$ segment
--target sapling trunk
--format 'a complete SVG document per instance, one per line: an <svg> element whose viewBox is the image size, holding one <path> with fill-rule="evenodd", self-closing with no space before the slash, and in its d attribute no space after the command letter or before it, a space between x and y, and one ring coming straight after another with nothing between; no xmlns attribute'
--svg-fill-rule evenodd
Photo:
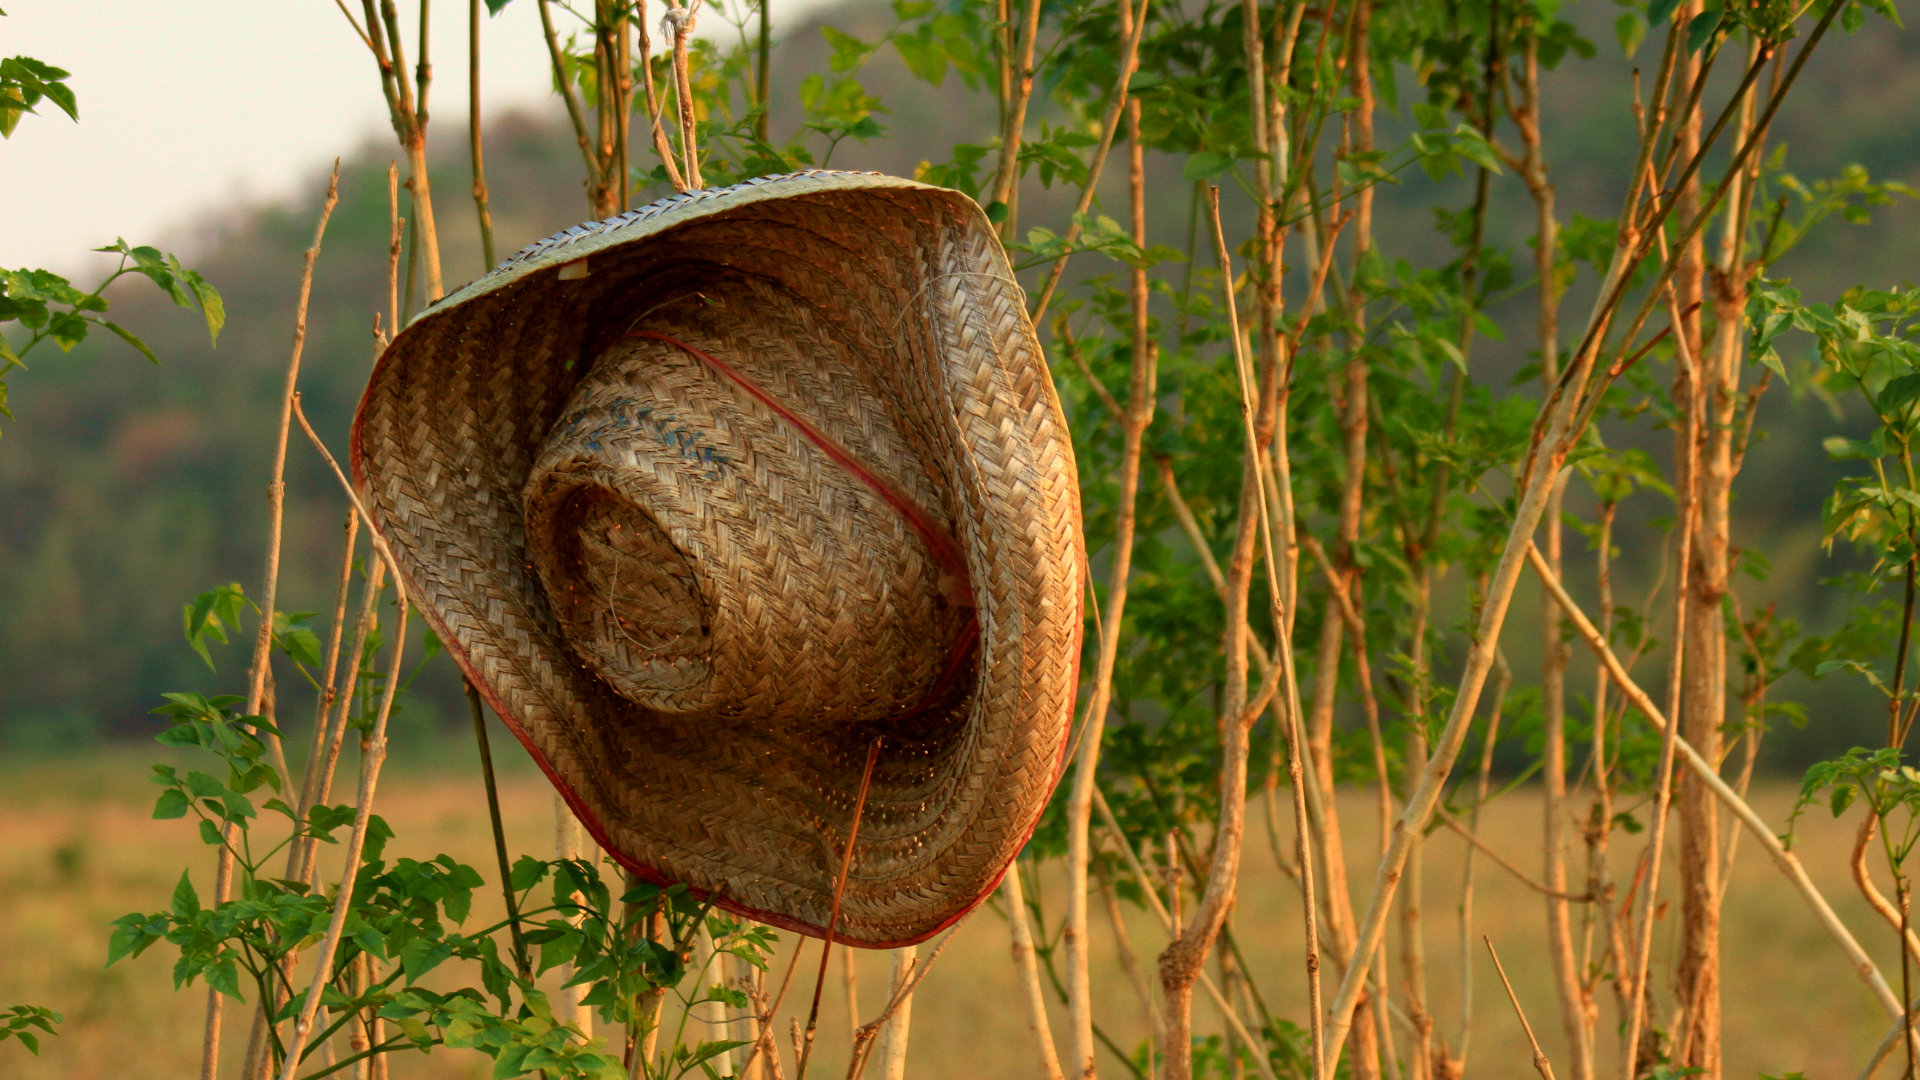
<svg viewBox="0 0 1920 1080"><path fill-rule="evenodd" d="M482 0L469 0L469 129L472 188L481 245L483 272L491 270L495 264L494 242L488 188L485 175L483 151L480 60L481 20Z"/></svg>
<svg viewBox="0 0 1920 1080"><path fill-rule="evenodd" d="M408 614L408 597L396 574L397 612L385 691L370 734L363 766L354 827L345 846L345 871L336 893L331 920L314 956L315 971L303 1005L294 1022L279 1080L296 1080L306 1043L310 1036L325 987L331 980L334 957L342 937L360 864L360 858L369 825L374 794L385 757L387 724L401 679L401 666Z"/></svg>
<svg viewBox="0 0 1920 1080"><path fill-rule="evenodd" d="M1004 240L1017 236L1015 197L1021 170L1018 159L1035 76L1034 57L1041 11L1041 0L1028 0L1023 21L1017 27L1009 21L1002 36L1002 77L1006 95L998 161L991 186L989 205L997 204L1005 209L1005 216L1000 223L1000 233ZM1124 4L1121 16L1126 17Z"/></svg>
<svg viewBox="0 0 1920 1080"><path fill-rule="evenodd" d="M1137 69L1139 46L1145 29L1149 7L1149 0L1140 0L1131 5L1125 0L1118 0L1125 50L1101 127L1101 135L1089 165L1088 176L1069 225L1063 235L1069 247L1079 236L1082 218L1091 207L1106 160L1117 132L1128 98L1128 86ZM1069 253L1063 253L1052 264L1030 317L1036 326L1042 326L1053 295L1064 272Z"/></svg>
<svg viewBox="0 0 1920 1080"><path fill-rule="evenodd" d="M1060 1080L1063 1075L1046 1009L1021 876L1017 863L1008 870L1002 881L1003 900L1007 904L1012 958L1025 1001L1028 1028L1035 1040L1041 1066L1040 1073L1045 1080Z"/></svg>
<svg viewBox="0 0 1920 1080"><path fill-rule="evenodd" d="M1675 410L1690 419L1675 434L1692 445L1676 448L1676 488L1697 516L1685 552L1684 638L1676 637L1676 647L1685 651L1682 689L1674 709L1680 734L1710 759L1718 763L1725 710L1725 629L1720 610L1726 584L1724 496L1731 478L1713 444L1725 442L1714 429L1718 414L1720 348L1706 348L1697 309L1704 297L1706 261L1703 230L1681 246L1673 300L1685 313L1676 332L1691 370L1675 377ZM1683 930L1675 989L1682 1018L1678 1063L1702 1070L1703 1080L1720 1080L1717 937L1718 822L1712 797L1700 784L1682 778L1677 796L1680 845L1678 870ZM1698 153L1702 118L1697 97L1692 97L1677 119L1676 150L1689 157ZM1697 172L1679 189L1677 212L1686 220L1700 211L1700 184ZM1697 81L1701 72L1701 57L1690 52L1679 71L1682 83ZM1699 3L1682 4L1682 19L1698 14Z"/></svg>
<svg viewBox="0 0 1920 1080"><path fill-rule="evenodd" d="M1557 274L1558 230L1554 189L1548 176L1542 140L1539 41L1531 23L1522 27L1520 67L1516 74L1517 106L1512 110L1523 152L1517 170L1528 190L1535 209L1534 268L1537 281L1537 330L1542 384L1550 389L1559 378L1561 363L1558 328L1561 291ZM1566 761L1566 671L1569 655L1557 606L1542 598L1544 749L1543 865L1547 888L1562 895L1567 891L1566 836L1568 820ZM1563 1026L1568 1042L1571 1080L1592 1080L1594 1069L1592 1003L1581 982L1581 964L1576 960L1570 911L1566 900L1551 895L1547 900L1548 942ZM1545 559L1558 573L1562 557L1562 504L1566 487L1563 480L1552 492L1544 520Z"/></svg>
<svg viewBox="0 0 1920 1080"><path fill-rule="evenodd" d="M1220 223L1217 188L1209 192L1217 258L1221 266L1226 318L1241 390L1245 435L1239 517L1227 573L1226 670L1220 721L1222 749L1219 815L1206 876L1191 918L1183 924L1175 915L1176 936L1161 955L1159 965L1166 1012L1162 1040L1167 1080L1188 1080L1191 1075L1191 990L1225 921L1236 887L1244 834L1249 726L1267 706L1266 699L1249 708L1246 653L1247 611L1256 540L1265 532L1270 582L1275 572L1270 524L1262 530L1266 517L1262 465L1278 402L1278 372L1268 369L1256 389L1236 313L1230 261ZM1318 956L1311 852L1301 851L1301 863L1307 925L1307 965L1314 1059L1320 1058ZM1261 690L1265 697L1275 692L1278 675L1285 672L1296 766L1302 752L1298 742L1298 694L1282 618L1276 613L1278 660ZM1299 834L1304 848L1308 834L1303 804L1304 779L1295 778Z"/></svg>
<svg viewBox="0 0 1920 1080"><path fill-rule="evenodd" d="M841 953L842 978L848 1012L849 1034L850 1039L858 1032L860 1012L856 970L853 950L844 948Z"/></svg>
<svg viewBox="0 0 1920 1080"><path fill-rule="evenodd" d="M314 269L328 221L338 201L339 163L335 161L311 245L304 254L302 275L296 302L293 341L284 387L274 455L267 492L268 514L268 537L258 631L250 667L246 716L259 715L267 690L278 585L285 490L284 476L287 448L297 396L297 385L307 328L307 314ZM202 1042L202 1080L215 1080L218 1074L219 1045L222 1022L222 997L210 984ZM235 861L232 852L233 827L227 826L218 857L212 905L216 908L230 899Z"/></svg>
<svg viewBox="0 0 1920 1080"><path fill-rule="evenodd" d="M1130 361L1131 374L1118 479L1120 491L1106 600L1094 673L1079 737L1080 747L1066 810L1068 840L1066 918L1061 937L1067 970L1070 1060L1065 1069L1076 1080L1096 1075L1091 993L1088 894L1089 826L1102 736L1122 630L1131 565L1142 450L1145 434L1154 412L1154 346L1146 336L1145 284L1136 282L1133 299L1134 331ZM1130 73L1146 12L1145 0L1135 8L1120 0L1121 33L1129 43L1129 60L1122 65L1123 79L1115 91L1113 120L1117 121L1125 103L1125 73ZM1135 161L1130 169L1130 191L1136 203L1144 197L1144 178ZM1034 320L1041 320L1047 298L1043 294ZM1097 166L1086 190L1090 194L1098 174Z"/></svg>

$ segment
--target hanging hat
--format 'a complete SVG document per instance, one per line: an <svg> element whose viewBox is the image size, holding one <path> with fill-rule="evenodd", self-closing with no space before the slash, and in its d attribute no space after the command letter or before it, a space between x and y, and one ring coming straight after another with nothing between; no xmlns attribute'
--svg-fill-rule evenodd
<svg viewBox="0 0 1920 1080"><path fill-rule="evenodd" d="M646 880L683 883L736 914L823 937L869 751L879 743L834 936L869 947L912 944L949 925L991 891L1029 835L1058 777L1077 682L1084 564L1073 453L1047 368L1008 262L980 208L961 194L879 174L806 172L683 194L539 241L414 319L378 362L353 425L354 476L418 606L474 685L531 752L602 848Z"/></svg>

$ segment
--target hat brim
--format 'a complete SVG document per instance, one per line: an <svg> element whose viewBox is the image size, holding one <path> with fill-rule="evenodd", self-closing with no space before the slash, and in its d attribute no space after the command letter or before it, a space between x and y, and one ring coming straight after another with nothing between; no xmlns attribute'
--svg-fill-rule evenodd
<svg viewBox="0 0 1920 1080"><path fill-rule="evenodd" d="M417 317L379 359L355 419L351 453L354 476L419 608L473 684L531 753L596 840L625 868L654 883L681 883L736 914L812 936L826 935L834 887L869 745L884 739L850 864L835 940L878 948L911 944L939 932L990 893L1031 832L1059 775L1078 677L1084 571L1076 475L1064 420L1022 297L985 215L965 195L876 174L806 173L682 195L542 241ZM929 465L972 579L981 636L970 690L949 710L899 723L771 733L746 718L688 724L623 699L574 657L529 565L519 496L533 458L598 345L633 318L632 287L697 249L694 263L774 281L822 314L869 355Z"/></svg>

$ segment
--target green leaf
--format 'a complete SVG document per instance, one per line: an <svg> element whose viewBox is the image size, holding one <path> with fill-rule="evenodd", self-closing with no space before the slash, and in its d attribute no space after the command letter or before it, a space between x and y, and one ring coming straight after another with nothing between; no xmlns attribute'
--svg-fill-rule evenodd
<svg viewBox="0 0 1920 1080"><path fill-rule="evenodd" d="M153 364L158 365L159 361L157 355L138 337L118 324L108 320L93 320L119 337L125 342L137 350Z"/></svg>
<svg viewBox="0 0 1920 1080"><path fill-rule="evenodd" d="M860 66L877 47L832 26L822 26L821 33L832 49L830 68L837 73L846 73Z"/></svg>
<svg viewBox="0 0 1920 1080"><path fill-rule="evenodd" d="M1724 11L1720 9L1710 9L1693 18L1689 23L1687 29L1687 49L1689 53L1699 52L1708 44L1720 26L1724 16Z"/></svg>
<svg viewBox="0 0 1920 1080"><path fill-rule="evenodd" d="M177 788L170 788L162 793L157 800L152 816L154 819L161 820L177 819L185 816L191 806L191 801L186 793Z"/></svg>
<svg viewBox="0 0 1920 1080"><path fill-rule="evenodd" d="M210 343L217 344L218 335L225 321L224 303L218 291L195 271L184 271L184 278L200 307L210 335Z"/></svg>
<svg viewBox="0 0 1920 1080"><path fill-rule="evenodd" d="M1213 150L1204 150L1189 157L1182 170L1182 178L1190 182L1204 180L1220 174L1230 169L1235 159L1230 155Z"/></svg>
<svg viewBox="0 0 1920 1080"><path fill-rule="evenodd" d="M1843 815L1852 803L1858 793L1858 788L1851 784L1839 784L1834 787L1830 794L1829 805L1833 817L1837 818Z"/></svg>
<svg viewBox="0 0 1920 1080"><path fill-rule="evenodd" d="M85 340L88 333L89 320L75 312L62 312L52 316L49 322L48 334L63 352L69 352L76 346Z"/></svg>
<svg viewBox="0 0 1920 1080"><path fill-rule="evenodd" d="M1757 358L1761 364L1770 370L1785 383L1790 383L1781 358L1777 350L1770 347L1759 351Z"/></svg>
<svg viewBox="0 0 1920 1080"><path fill-rule="evenodd" d="M1904 413L1908 407L1920 398L1920 373L1910 373L1895 378L1887 382L1875 399L1876 408L1884 417L1893 417Z"/></svg>
<svg viewBox="0 0 1920 1080"><path fill-rule="evenodd" d="M894 38L895 49L912 74L925 83L937 87L942 85L949 69L949 60L942 44L934 35L931 27L926 27L922 32L900 34Z"/></svg>
<svg viewBox="0 0 1920 1080"><path fill-rule="evenodd" d="M508 6L511 0L484 0L490 16L497 15Z"/></svg>
<svg viewBox="0 0 1920 1080"><path fill-rule="evenodd" d="M314 613L297 613L275 612L274 644L296 662L310 668L317 668L321 662L320 644L317 636L308 624Z"/></svg>
<svg viewBox="0 0 1920 1080"><path fill-rule="evenodd" d="M523 1066L529 1052L532 1048L524 1044L516 1044L504 1048L496 1060L492 1075L495 1080L509 1080L524 1075L527 1071Z"/></svg>
<svg viewBox="0 0 1920 1080"><path fill-rule="evenodd" d="M197 894L191 882L188 872L184 870L171 897L171 908L177 919L189 920L198 915L201 909Z"/></svg>
<svg viewBox="0 0 1920 1080"><path fill-rule="evenodd" d="M1630 57L1634 54L1645 35L1647 26L1634 12L1628 12L1619 16L1615 22L1615 35L1624 55Z"/></svg>
<svg viewBox="0 0 1920 1080"><path fill-rule="evenodd" d="M1649 25L1654 26L1660 26L1668 22L1674 12L1679 6L1679 0L1649 0L1647 18Z"/></svg>
<svg viewBox="0 0 1920 1080"><path fill-rule="evenodd" d="M525 891L545 878L551 865L546 862L523 855L512 866L510 877L511 887L517 892Z"/></svg>
<svg viewBox="0 0 1920 1080"><path fill-rule="evenodd" d="M106 965L110 966L119 960L130 955L137 955L153 940L145 930L147 918L138 914L130 914L114 921L115 929L109 940Z"/></svg>
<svg viewBox="0 0 1920 1080"><path fill-rule="evenodd" d="M703 1042L694 1049L687 1059L688 1064L696 1064L706 1061L735 1048L750 1045L749 1041L739 1040L719 1040L721 1041Z"/></svg>
<svg viewBox="0 0 1920 1080"><path fill-rule="evenodd" d="M411 982L415 982L439 965L452 957L454 953L453 947L444 940L430 940L423 938L416 938L405 945L401 951L400 960L407 979Z"/></svg>
<svg viewBox="0 0 1920 1080"><path fill-rule="evenodd" d="M1141 70L1131 76L1127 90L1129 96L1138 96L1154 92L1163 88L1169 82L1164 74Z"/></svg>
<svg viewBox="0 0 1920 1080"><path fill-rule="evenodd" d="M1453 151L1465 157L1494 175L1501 175L1502 169L1498 156L1481 132L1470 125L1462 123L1454 130Z"/></svg>
<svg viewBox="0 0 1920 1080"><path fill-rule="evenodd" d="M1429 344L1436 349L1463 375L1467 375L1467 359L1457 345L1443 337L1436 336L1429 339Z"/></svg>

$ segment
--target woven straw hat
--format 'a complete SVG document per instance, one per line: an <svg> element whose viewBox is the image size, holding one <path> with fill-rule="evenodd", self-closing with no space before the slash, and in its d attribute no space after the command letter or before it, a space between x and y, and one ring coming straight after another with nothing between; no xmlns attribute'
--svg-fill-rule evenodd
<svg viewBox="0 0 1920 1080"><path fill-rule="evenodd" d="M983 212L964 195L878 174L808 172L689 193L542 240L414 319L378 362L353 426L354 474L419 606L465 672L540 763L598 842L628 868L655 882L683 882L738 914L824 936L868 753L880 741L834 937L870 947L915 943L951 923L991 891L1031 831L1058 776L1078 673L1083 565L1075 469L1063 418L1021 295Z"/></svg>

